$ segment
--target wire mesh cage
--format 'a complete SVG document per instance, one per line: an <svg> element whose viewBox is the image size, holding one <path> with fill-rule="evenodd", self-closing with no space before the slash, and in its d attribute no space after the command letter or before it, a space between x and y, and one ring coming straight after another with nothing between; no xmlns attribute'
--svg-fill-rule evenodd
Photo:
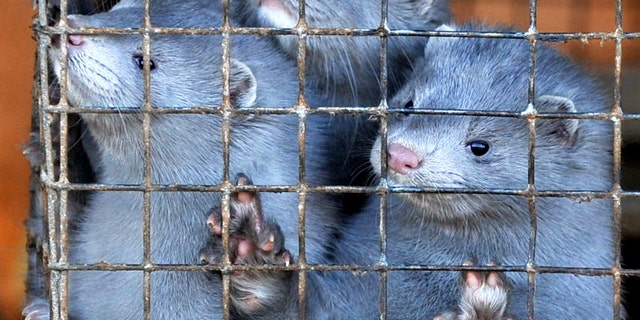
<svg viewBox="0 0 640 320"><path fill-rule="evenodd" d="M639 192L626 190L622 168L623 128L637 127L638 111L628 112L622 98L624 42L637 42L640 34L623 28L623 0L612 2L615 24L606 31L545 32L538 26L541 2L514 5L518 13L528 18L527 31L484 28L473 30L396 28L389 12L395 0L380 0L374 24L323 25L310 1L299 0L294 25L252 26L234 21L235 0L226 0L181 16L188 24L154 18L154 1L121 1L122 15L131 15L133 20L77 18L70 11L82 9L60 0L60 18L51 16L51 5L41 0L35 28L38 44L34 104L42 161L33 178L37 192L32 201L29 289L31 302L46 307L54 320L88 316L76 306L86 302L99 316L116 309L123 318L197 317L207 312L227 319L244 314L237 307L237 275L289 274L297 299L284 295L299 319L318 317L316 279L335 273L350 279L373 277L376 290L373 314L380 318L403 318L399 306L427 305L441 300L396 301L421 294L417 285L398 299L398 279L439 279L437 274L457 275L443 287L458 293L458 274L510 274L527 284L510 290L521 297L508 303L522 305L528 319L546 316L539 300L550 279L587 278L607 287L610 319L625 319L622 282L637 278L640 270L622 266L623 201L639 199ZM427 43L433 39L494 39L501 42L526 44L525 86L526 102L512 110L480 108L413 107L423 96L407 101L394 96L407 94L405 79L397 80L394 39L414 39ZM507 183L454 185L396 183L390 152L390 131L415 119L487 119L520 127L522 160L518 187ZM518 243L487 244L484 248L521 245L525 250L518 263L478 261L478 266L453 260L443 264L435 259L397 260L395 197L424 194L450 201L464 197L509 199L526 210L526 217L518 218L527 237ZM614 45L612 101L605 111L570 111L567 101L548 113L536 92L543 88L541 44L574 43L582 41L598 41ZM590 168L595 176L608 170L611 180L606 190L586 181L583 188L564 180L559 187L545 183L544 160L545 141L539 138L548 124L562 123L561 129L549 130L554 136L571 130L571 122L606 123L611 157L589 154L602 161L601 168ZM611 243L607 263L553 263L546 257L550 224L537 211L555 201L557 210L596 203L610 229L602 238L591 235L579 240L586 255L590 252L589 240L608 238ZM239 263L237 221L242 196L254 197L259 191L267 222L272 215L281 226L292 263ZM109 67L96 74L107 84L79 89L78 66L85 62L73 51L90 39L100 39L95 46L109 57L110 41L137 43L128 67L140 69L139 77L125 80ZM326 85L312 67L317 61L355 68L367 68L377 87L371 98L354 89L361 79ZM170 71L177 81L163 85L159 79L175 53L156 48L164 44L187 46L203 39L212 44L192 50L193 55L218 55L213 66L196 65ZM370 39L365 48L374 53L376 66L353 63L354 56L367 55L358 47L315 56L309 48L324 39ZM320 245L336 238L375 244L367 264L335 258L344 243ZM346 180L318 179L318 156L342 153L331 165L355 161L354 156L374 159L373 169L364 164L323 169L338 176L347 169ZM208 213L218 206L220 226L214 263L198 264L200 251L187 249L209 246ZM344 152L338 140L345 132L321 133L327 127L344 125L350 129L373 124L375 138L361 141L354 137ZM269 51L244 52L253 42L277 36L285 40L255 47L288 47L293 59L272 58ZM348 233L359 212L376 208L361 239ZM248 75L255 65L241 63L245 59L292 65L287 71L272 70ZM324 202L344 205L342 216L315 215L315 210L335 210ZM218 9L221 19L207 24L189 16L205 15ZM182 74L202 70L209 82L196 82ZM162 105L178 94L191 105ZM343 90L352 96L350 105L330 94ZM99 90L117 97L112 100L89 98ZM109 12L112 3L91 4L94 11ZM154 310L175 302L175 310L154 314ZM256 183L239 183L238 173L244 173ZM416 307L426 316L436 316L429 307ZM118 91L122 83L142 90ZM437 313L456 308L448 301ZM184 10L191 3L175 4L174 10ZM426 65L415 62L409 74ZM566 260L581 255L563 251ZM204 292L175 296L192 289ZM324 73L338 72L324 64ZM132 234L119 240L114 233ZM204 302L186 300L206 296ZM298 83L292 87L287 82L291 77ZM270 317L291 317L275 312ZM111 299L124 305L109 306ZM282 219L294 219L295 223L285 224ZM437 221L418 219L417 224ZM569 245L557 251L577 249ZM365 205L365 197L376 198ZM479 259L469 252L468 260Z"/></svg>

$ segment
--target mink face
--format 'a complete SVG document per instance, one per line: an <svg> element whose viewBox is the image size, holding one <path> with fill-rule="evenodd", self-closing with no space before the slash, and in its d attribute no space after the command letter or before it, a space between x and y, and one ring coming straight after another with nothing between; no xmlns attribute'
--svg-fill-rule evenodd
<svg viewBox="0 0 640 320"><path fill-rule="evenodd" d="M426 187L442 189L527 189L527 129L526 120L514 119L492 119L484 117L453 116L409 115L395 117L390 121L387 142L388 180L391 185ZM504 196L496 195L457 194L445 193L402 193L398 195L414 204L418 210L443 216L457 217L474 214L506 200ZM380 138L374 145L372 156L373 168L380 169Z"/></svg>
<svg viewBox="0 0 640 320"><path fill-rule="evenodd" d="M142 47L144 38L138 34L104 35L76 35L68 35L67 43L68 53L68 64L67 83L70 101L73 105L94 108L133 109L141 108L145 100ZM199 106L218 106L221 100L220 83L220 61L221 53L219 36L151 35L150 75L151 101L154 107L181 108ZM71 27L118 28L141 28L143 10L139 7L117 7L113 10L99 15L89 16L72 15L68 17L68 22ZM179 12L157 10L152 12L152 20L155 15L167 17L160 26L188 27L199 23L189 22L179 22ZM60 55L60 40L54 39L50 52L54 70L58 76L61 72Z"/></svg>
<svg viewBox="0 0 640 320"><path fill-rule="evenodd" d="M68 56L67 83L69 100L73 105L90 108L129 109L139 109L146 102L143 67L143 36L133 31L142 27L143 7L135 1L120 2L111 11L89 16L72 15L67 18L69 26L75 28L132 28L132 34L121 34L69 35L67 40ZM151 34L150 39L150 96L152 107L161 108L219 107L222 103L222 35L193 35ZM268 40L247 36L235 35L230 38L231 92L232 99L244 92L234 92L234 88L241 91L250 87L261 92L256 99L232 101L235 107L251 107L257 104L263 107L275 107L292 106L296 103L297 91L294 65L278 52ZM162 1L154 1L151 7L150 15L152 27L185 28L219 28L222 24L220 3L213 1L191 1L166 4ZM60 76L62 67L60 63L61 49L60 37L51 42L50 57L55 74ZM265 84L255 87L255 82L271 81L273 76L284 80L277 87ZM191 14L194 5L202 7L197 14ZM245 48L260 48L259 56ZM247 84L241 81L252 78L253 83ZM93 119L92 115L86 113L85 118ZM119 119L131 117L123 114Z"/></svg>
<svg viewBox="0 0 640 320"><path fill-rule="evenodd" d="M68 42L68 80L69 98L74 105L90 107L133 108L140 108L144 102L144 85L142 43L142 37L137 35L70 35ZM218 65L210 61L220 56L219 38L209 42L204 36L153 36L152 40L150 61L151 93L152 104L157 107L170 107L175 108L211 105L221 100L220 95L212 84L220 83ZM57 46L52 52L55 71L59 75L61 67L57 58L60 52ZM70 21L84 23L81 17L69 17ZM197 44L195 50L188 50L188 45ZM182 81L170 81L170 79L179 79Z"/></svg>
<svg viewBox="0 0 640 320"><path fill-rule="evenodd" d="M528 103L529 59L527 42L515 40L498 41L489 39L431 38L426 47L424 60L418 64L415 74L389 103L392 114L389 118L387 145L388 178L391 185L423 186L432 188L489 189L523 190L527 188L529 160L527 119L517 116L527 110ZM584 190L607 191L611 186L611 141L612 125L609 121L565 119L536 119L536 127L534 171L535 185L538 190ZM566 60L548 48L539 45L535 105L538 113L607 112L607 104L597 92L581 92L575 88L590 88L594 85ZM439 215L456 216L509 207L509 196L441 193L407 193L399 195L420 207L426 212L440 211ZM411 110L463 110L514 113L513 117L417 114L393 114L398 109ZM380 137L374 145L370 159L377 174L380 174Z"/></svg>

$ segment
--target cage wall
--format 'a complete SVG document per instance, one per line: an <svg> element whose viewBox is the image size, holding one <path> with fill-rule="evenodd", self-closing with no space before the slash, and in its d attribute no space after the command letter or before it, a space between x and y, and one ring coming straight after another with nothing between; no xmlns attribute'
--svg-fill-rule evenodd
<svg viewBox="0 0 640 320"><path fill-rule="evenodd" d="M625 23L634 19L625 18L624 23L620 20L626 9L626 2L616 10L615 4L610 4L609 26L603 28L584 25L580 25L580 29L573 29L576 23L567 23L568 29L549 27L543 22L546 12L563 12L559 10L543 9L544 2L539 2L537 13L535 3L528 5L504 5L500 8L509 8L516 18L512 22L517 24L523 31L529 26L531 17L539 18L538 26L540 41L545 41L545 32L561 33L553 36L553 40L567 39L568 45L556 45L576 57L579 61L587 61L596 73L603 74L604 82L612 85L610 91L614 103L611 115L594 115L594 119L598 117L610 117L617 127L623 130L617 133L614 145L617 172L615 176L622 186L622 190L615 189L604 193L574 193L570 196L601 197L614 199L614 216L622 232L620 239L632 244L638 228L633 227L636 220L634 201L637 197L633 172L633 146L636 139L637 117L634 113L637 107L637 102L630 94L637 92L631 88L634 82L625 80L635 76L633 54L633 47L637 45L637 34L627 28ZM46 156L43 168L45 172L45 191L48 196L46 204L48 212L48 232L52 238L45 247L49 250L51 275L55 282L48 283L49 288L54 295L53 312L65 319L66 302L65 291L68 274L74 272L87 272L75 270L104 268L118 272L129 270L142 271L144 284L141 296L144 302L145 318L152 307L147 297L151 294L150 281L152 272L175 269L184 272L200 272L196 270L219 270L224 274L223 283L227 286L234 266L228 259L223 267L209 266L192 266L184 265L176 266L154 265L147 245L144 264L113 264L67 265L64 235L68 232L65 214L69 192L80 190L95 192L138 191L143 194L143 208L145 225L149 228L153 194L157 192L193 191L202 192L221 192L224 196L223 204L229 201L233 191L246 189L233 187L233 177L225 170L223 185L209 184L186 184L176 181L177 185L165 184L156 184L150 171L145 174L145 183L138 185L82 184L68 183L65 178L73 168L66 167L64 164L70 155L59 151L62 165L58 168L55 162L56 144L60 144L60 151L65 150L76 143L72 136L64 133L75 124L73 116L69 119L66 113L87 112L97 112L73 106L48 106L46 93L49 89L46 81L42 81L37 88L42 93L38 97L43 103L40 110L41 114L50 114L51 116L42 116L40 125L46 129L50 123L61 126L60 142L55 141L56 133L50 129L43 130L43 142ZM240 111L225 107L219 109L213 108L200 108L193 110L180 110L185 114L190 112L228 119L236 113L263 113L276 112L284 116L288 115L301 119L300 125L301 139L306 139L304 132L306 117L312 117L317 113L353 113L357 112L370 113L383 119L394 113L383 103L370 109L362 110L350 108L342 108L312 109L308 106L300 105L296 108L291 108L294 104L278 109L269 109L254 111ZM271 186L267 185L254 189L268 193L269 191L297 193L303 203L300 217L304 218L304 208L307 195L317 193L346 192L350 195L370 192L382 194L383 204L388 194L395 192L420 192L420 189L395 188L385 184L367 187L331 188L298 186L294 183L283 186ZM622 275L617 273L619 260L612 269L594 270L546 270L542 268L535 271L550 272L575 272L587 274L601 274L611 276L615 283L614 312L620 307L619 302L621 294L620 280L632 279L637 270L623 270ZM365 265L364 270L371 272L379 272L381 287L385 289L388 273L401 272L407 267L383 264L381 265ZM376 37L380 30L374 29L352 30L312 30L306 32L330 33L348 36ZM460 19L468 13L467 7L482 12L483 5L467 3L460 1L455 3L454 11ZM301 266L305 271L301 273L338 267L312 264L308 266L304 258L288 268L292 271ZM202 31L196 30L186 30L190 33L217 34L228 35L231 39L236 33L240 34L248 31L231 29L231 31L214 28ZM482 190L482 192L511 193L533 200L538 195L522 188L512 190ZM142 48L153 42L153 35L164 33L180 33L184 30L172 30L154 29L151 33L150 40L141 41ZM418 264L407 270L421 269L429 272L431 269L456 270L461 269L450 266L426 266ZM145 154L150 155L152 150L150 146L151 132L143 129L142 144L146 146ZM507 266L503 268L498 267L493 269L511 272L526 272L532 270L519 266ZM154 113L168 113L172 111L156 111L147 104L144 121L150 123ZM48 37L51 33L61 32L62 38L69 37L64 30L49 29L43 26L39 34ZM385 224L380 223L380 244L383 254L387 245L385 241ZM40 79L48 79L45 71L47 62L43 55L38 66L41 70ZM452 36L445 33L441 34L407 31L413 36ZM520 33L506 33L496 37L510 37L527 39L528 35ZM299 144L301 162L305 163L303 143ZM277 29L267 32L274 33L286 33L293 31L289 29ZM304 240L300 240L301 251L293 255L305 255ZM620 24L626 33L620 34L612 31ZM453 111L449 112L447 110L435 112L442 115L459 114ZM118 31L114 32L135 34L141 31L132 30ZM590 44L586 50L584 45L579 39L586 38ZM307 63L303 56L298 56L298 65ZM380 304L385 310L386 300L382 294ZM603 50L591 50L601 42ZM358 266L345 266L346 270L357 270ZM152 76L146 76L149 85L153 86ZM306 176L304 166L300 165L302 177ZM145 239L150 240L149 231L143 232ZM464 34L469 37L484 36L481 34ZM619 247L615 246L615 256L619 258ZM529 305L535 305L535 299L530 296ZM299 294L304 294L306 289L302 284ZM519 114L506 115L514 118L523 117ZM534 271L528 274L534 278L539 274ZM551 194L551 196L563 197L568 194ZM304 43L307 35L303 35L299 43ZM380 47L384 48L385 40L380 40ZM586 34L575 33L583 30L591 32ZM40 47L43 53L47 40ZM228 57L233 58L233 46ZM232 156L227 155L227 161L233 161ZM383 210L382 221L388 213ZM228 302L223 304L223 308L229 308ZM629 259L630 267L635 268L632 264L633 260ZM384 50L380 59L385 60ZM151 168L150 161L144 167ZM630 165L620 169L626 162ZM100 33L104 31L97 30L90 32ZM486 16L487 20L492 20L491 16ZM426 188L425 192L435 192ZM478 17L479 15L469 14L469 16ZM629 25L631 30L637 26ZM479 192L470 189L470 193ZM148 60L143 53L143 60ZM555 21L566 21L561 18ZM631 154L628 160L626 153ZM144 68L152 68L150 64ZM387 85L383 81L382 88ZM231 218L224 214L225 219ZM64 98L64 88L61 95ZM634 312L630 309L630 316ZM471 112L469 115L478 115ZM386 102L384 95L382 101ZM460 191L450 190L454 193ZM598 4L593 4L598 9ZM606 67L599 68L602 64ZM42 5L39 9L44 10ZM383 126L386 121L382 120Z"/></svg>

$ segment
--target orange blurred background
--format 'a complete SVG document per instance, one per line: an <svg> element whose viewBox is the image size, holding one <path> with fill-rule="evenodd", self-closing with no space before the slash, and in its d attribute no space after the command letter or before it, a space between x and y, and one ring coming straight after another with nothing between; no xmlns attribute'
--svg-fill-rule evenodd
<svg viewBox="0 0 640 320"><path fill-rule="evenodd" d="M20 308L24 293L23 278L26 268L24 220L28 211L28 195L29 167L21 152L21 145L29 136L31 111L31 90L34 61L35 43L30 26L35 13L30 0L4 0L0 12L0 125L0 227L0 320L20 319ZM614 31L615 25L614 0L539 0L538 23L540 32ZM457 20L472 19L506 23L524 30L529 26L528 1L497 0L490 1L474 0L452 0ZM613 42L590 41L588 45L574 41L560 47L593 70L607 67L611 74L614 60ZM624 2L624 31L640 31L640 1L628 0ZM640 40L625 41L623 49L623 68L640 68Z"/></svg>
<svg viewBox="0 0 640 320"><path fill-rule="evenodd" d="M23 280L26 268L24 220L28 213L29 195L29 166L27 161L22 155L21 145L28 137L30 129L31 105L31 91L36 43L32 36L31 22L34 15L32 0L10 0L2 2L0 13L0 161L0 319L20 319L19 312L24 291Z"/></svg>

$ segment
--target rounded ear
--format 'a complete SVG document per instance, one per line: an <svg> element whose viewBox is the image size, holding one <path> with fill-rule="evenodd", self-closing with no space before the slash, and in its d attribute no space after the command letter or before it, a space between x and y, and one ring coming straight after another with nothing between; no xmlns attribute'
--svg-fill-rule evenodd
<svg viewBox="0 0 640 320"><path fill-rule="evenodd" d="M424 56L429 58L433 55L439 51L437 45L439 42L440 44L445 43L442 41L449 41L456 38L438 37L429 37L426 42L424 49L424 53L423 51ZM456 31L456 26L452 24L442 24L433 31L451 32Z"/></svg>
<svg viewBox="0 0 640 320"><path fill-rule="evenodd" d="M113 7L115 8L119 8L138 7L142 7L144 3L140 0L121 0Z"/></svg>
<svg viewBox="0 0 640 320"><path fill-rule="evenodd" d="M230 97L232 105L237 108L245 108L253 106L257 98L257 82L250 68L245 64L235 59L231 59L230 64L231 69L230 74Z"/></svg>
<svg viewBox="0 0 640 320"><path fill-rule="evenodd" d="M537 130L539 135L551 137L563 141L567 146L571 146L575 142L579 126L579 120L577 119L561 118L563 119L542 119L537 121ZM576 113L577 111L572 100L565 97L550 95L543 95L538 98L535 105L536 109L539 113Z"/></svg>
<svg viewBox="0 0 640 320"><path fill-rule="evenodd" d="M437 31L441 31L450 32L455 31L457 30L453 27L446 24L443 24L441 25L434 30Z"/></svg>

